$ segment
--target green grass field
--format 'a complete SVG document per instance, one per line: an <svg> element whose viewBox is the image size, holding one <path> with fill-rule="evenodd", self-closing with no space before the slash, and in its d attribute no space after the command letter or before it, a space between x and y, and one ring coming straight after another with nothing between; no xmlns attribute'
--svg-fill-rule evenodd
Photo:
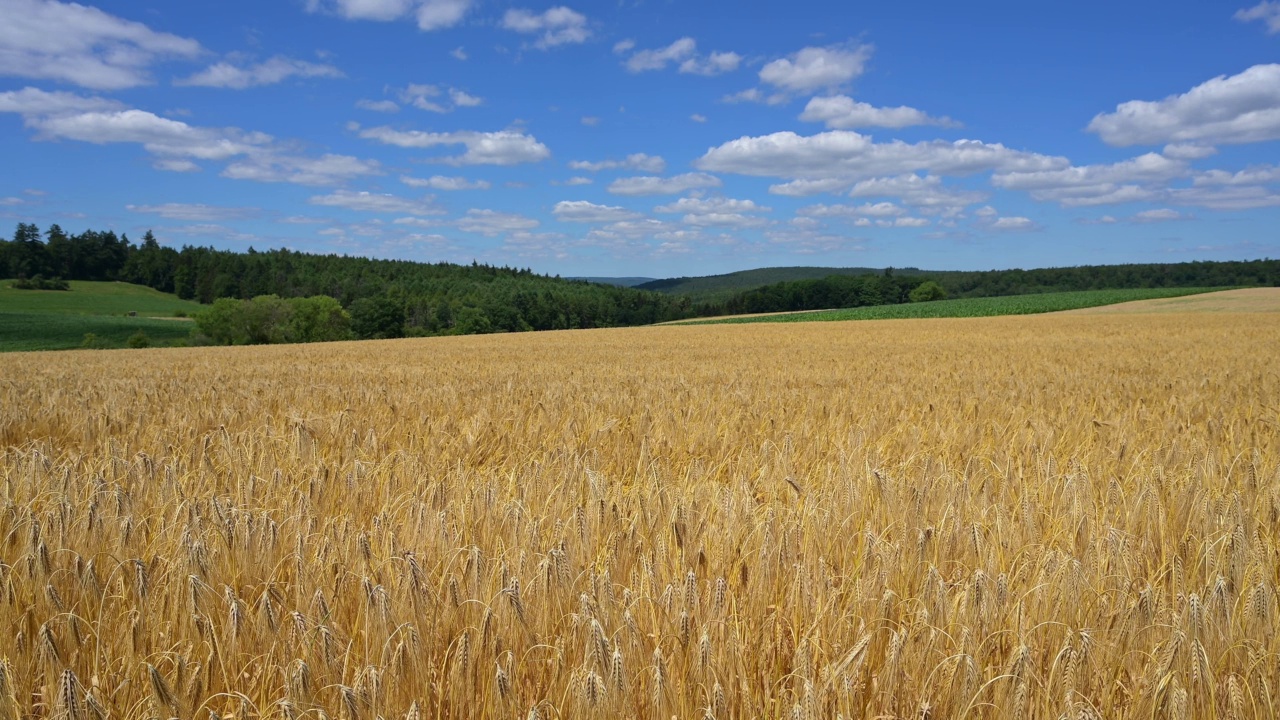
<svg viewBox="0 0 1280 720"><path fill-rule="evenodd" d="M97 336L97 347L124 348L131 336L140 331L146 334L152 345L180 344L189 337L193 323L175 317L180 313L189 316L204 309L202 305L145 287L126 283L71 281L71 291L18 290L11 287L11 282L0 280L0 352L81 348L87 333ZM130 312L138 313L136 317L129 317Z"/></svg>
<svg viewBox="0 0 1280 720"><path fill-rule="evenodd" d="M1132 301L1176 297L1218 291L1230 288L1158 288L1085 291L946 300L918 303L873 306L834 310L723 318L675 323L683 324L759 323L930 318L953 318L1035 314L1102 306Z"/></svg>

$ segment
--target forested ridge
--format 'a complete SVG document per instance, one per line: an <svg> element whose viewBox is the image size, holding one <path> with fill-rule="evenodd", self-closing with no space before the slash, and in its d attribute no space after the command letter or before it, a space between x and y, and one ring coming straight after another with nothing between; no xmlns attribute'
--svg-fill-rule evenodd
<svg viewBox="0 0 1280 720"><path fill-rule="evenodd" d="M724 299L696 301L690 297L534 274L531 270L477 264L430 263L302 253L283 250L237 252L190 245L177 249L160 244L149 230L138 244L111 231L87 230L73 236L54 224L42 233L35 224L19 223L12 240L0 240L0 277L25 279L102 280L136 283L209 305L219 299L247 300L269 295L285 299L331 297L340 308L324 305L324 313L346 314L355 337L390 337L640 325L701 316L867 306L926 300L1095 289L1280 285L1280 260L1270 260L1098 266L969 272L887 269L776 283L734 292ZM259 315L300 312L305 305L258 303ZM260 332L212 339L225 342L260 342L283 336ZM226 311L235 304L223 302L218 309Z"/></svg>

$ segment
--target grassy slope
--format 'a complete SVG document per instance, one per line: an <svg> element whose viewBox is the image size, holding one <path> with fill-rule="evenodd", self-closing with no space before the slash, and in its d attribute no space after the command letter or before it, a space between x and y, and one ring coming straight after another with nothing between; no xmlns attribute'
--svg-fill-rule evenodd
<svg viewBox="0 0 1280 720"><path fill-rule="evenodd" d="M102 282L70 281L71 291L16 290L11 287L11 281L0 281L0 312L73 314L88 315L126 315L131 311L147 317L172 317L178 312L191 314L204 309L199 303L179 299L175 296L142 286L119 282Z"/></svg>
<svg viewBox="0 0 1280 720"><path fill-rule="evenodd" d="M635 286L640 289L687 296L696 301L722 300L735 293L779 282L825 278L832 275L860 275L881 273L882 269L860 268L797 267L771 267L703 277L687 277L659 280ZM900 274L921 274L914 270L903 269L894 271Z"/></svg>
<svg viewBox="0 0 1280 720"><path fill-rule="evenodd" d="M874 306L835 310L734 317L679 323L694 324L788 322L961 317L974 317L1035 314L1101 306L1141 300L1176 297L1215 291L1225 288L1159 288L1085 291L936 301L932 302Z"/></svg>
<svg viewBox="0 0 1280 720"><path fill-rule="evenodd" d="M72 281L70 291L15 290L8 281L0 281L0 351L52 350L80 347L87 333L95 333L103 347L125 347L128 337L141 330L156 344L169 344L186 339L190 335L191 322L173 319L176 313L192 314L201 310L203 306L149 288L125 283ZM129 317L128 312L136 312L138 317Z"/></svg>

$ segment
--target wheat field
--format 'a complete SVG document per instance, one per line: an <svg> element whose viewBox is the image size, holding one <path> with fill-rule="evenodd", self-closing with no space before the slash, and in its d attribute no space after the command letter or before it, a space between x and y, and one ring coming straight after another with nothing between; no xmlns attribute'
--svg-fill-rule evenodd
<svg viewBox="0 0 1280 720"><path fill-rule="evenodd" d="M763 326L671 327L303 346L3 355L0 367L0 719L205 719L663 718L1276 718L1280 681L1280 443L1280 314L1055 316Z"/></svg>

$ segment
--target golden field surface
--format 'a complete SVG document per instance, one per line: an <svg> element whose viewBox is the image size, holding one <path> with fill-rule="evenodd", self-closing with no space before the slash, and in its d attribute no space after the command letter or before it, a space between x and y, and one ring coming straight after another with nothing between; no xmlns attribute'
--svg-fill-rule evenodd
<svg viewBox="0 0 1280 720"><path fill-rule="evenodd" d="M300 346L7 354L0 361L0 717L392 720L430 718L1277 718L1280 683L1280 360L1280 313L1229 312L650 328Z"/></svg>

